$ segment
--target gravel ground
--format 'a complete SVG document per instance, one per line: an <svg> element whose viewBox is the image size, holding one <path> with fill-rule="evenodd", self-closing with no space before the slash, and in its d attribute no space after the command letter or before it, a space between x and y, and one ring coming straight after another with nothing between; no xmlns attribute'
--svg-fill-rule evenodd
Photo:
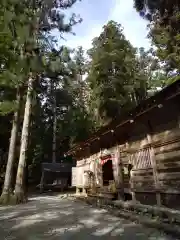
<svg viewBox="0 0 180 240"><path fill-rule="evenodd" d="M156 240L154 239L163 240L175 239L154 229L148 228L136 223L112 216L105 210L95 208L80 202L76 202L69 198L54 196L46 196L39 196L31 197L29 202L26 204L16 206L0 207L0 240L39 240L43 239L54 240L60 240L72 239L83 240L101 239L105 240L108 239L143 240L147 239Z"/></svg>

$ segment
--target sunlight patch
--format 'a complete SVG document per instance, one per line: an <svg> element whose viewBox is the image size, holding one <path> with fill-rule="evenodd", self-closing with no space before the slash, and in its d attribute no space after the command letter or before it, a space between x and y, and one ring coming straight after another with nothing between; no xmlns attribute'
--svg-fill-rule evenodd
<svg viewBox="0 0 180 240"><path fill-rule="evenodd" d="M122 228L118 228L114 230L111 234L111 236L115 236L122 235L124 233L124 229Z"/></svg>
<svg viewBox="0 0 180 240"><path fill-rule="evenodd" d="M20 212L15 212L11 213L4 213L4 215L0 216L0 220L6 220L10 218L16 217L19 213Z"/></svg>
<svg viewBox="0 0 180 240"><path fill-rule="evenodd" d="M39 218L43 217L44 213L40 214L38 214L28 215L16 218L16 221L30 220L41 219Z"/></svg>
<svg viewBox="0 0 180 240"><path fill-rule="evenodd" d="M124 229L125 228L134 227L142 227L142 225L140 224L138 224L134 222L129 222L131 223L127 223L123 224Z"/></svg>
<svg viewBox="0 0 180 240"><path fill-rule="evenodd" d="M47 211L47 212L42 213L42 217L45 219L50 219L48 220L55 219L58 217L58 212Z"/></svg>
<svg viewBox="0 0 180 240"><path fill-rule="evenodd" d="M71 233L77 232L84 227L80 224L75 224L77 225L73 225L68 227L69 226L59 228L55 228L49 229L50 230L46 233L45 234L45 235L49 236L56 235L54 236L59 236L66 233L70 232Z"/></svg>
<svg viewBox="0 0 180 240"><path fill-rule="evenodd" d="M93 226L97 226L101 223L99 222L92 218L93 219L83 219L79 221L79 222L83 224L88 228L95 227Z"/></svg>
<svg viewBox="0 0 180 240"><path fill-rule="evenodd" d="M114 216L108 215L104 217L104 220L108 221L117 222L115 221L121 222L119 221L120 219L119 218Z"/></svg>
<svg viewBox="0 0 180 240"><path fill-rule="evenodd" d="M64 210L59 210L58 214L59 212L59 214L63 214L67 216L70 215L74 214L73 213L73 211L69 211L68 209L68 211L66 210L62 211Z"/></svg>
<svg viewBox="0 0 180 240"><path fill-rule="evenodd" d="M99 214L103 213L106 213L108 211L104 209L93 209L92 208L91 213L101 213Z"/></svg>
<svg viewBox="0 0 180 240"><path fill-rule="evenodd" d="M56 219L58 216L58 214L54 212L43 212L45 213L38 214L34 214L30 216L26 216L17 218L16 221L20 221L21 222L13 227L14 229L22 227L26 227L30 225L32 225L38 222L38 223L44 221L44 219L49 220Z"/></svg>
<svg viewBox="0 0 180 240"><path fill-rule="evenodd" d="M27 227L35 224L36 223L42 222L42 220L38 219L30 219L32 220L28 219L26 219L22 221L18 224L12 227L12 229L17 229L23 227Z"/></svg>
<svg viewBox="0 0 180 240"><path fill-rule="evenodd" d="M97 236L102 236L109 233L113 230L114 226L109 227L111 226L107 227L109 226L105 227L101 229L97 229L96 232L92 233L92 235Z"/></svg>
<svg viewBox="0 0 180 240"><path fill-rule="evenodd" d="M37 206L30 206L32 207L26 206L28 207L24 207L23 209L24 210L20 212L25 212L25 210L28 211L36 211L38 209Z"/></svg>

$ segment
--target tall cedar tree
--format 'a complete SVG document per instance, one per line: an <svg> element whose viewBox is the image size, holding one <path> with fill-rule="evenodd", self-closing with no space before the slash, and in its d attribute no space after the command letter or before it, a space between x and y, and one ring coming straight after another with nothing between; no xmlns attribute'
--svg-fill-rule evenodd
<svg viewBox="0 0 180 240"><path fill-rule="evenodd" d="M33 108L33 111L30 144L28 153L29 165L29 177L32 177L37 184L40 181L38 171L41 171L40 164L43 161L48 162L52 162L52 144L49 144L53 138L53 107L52 109L54 97L56 98L56 119L57 123L56 134L57 149L56 154L56 161L59 162L62 158L63 154L74 144L79 141L81 141L88 137L88 135L92 128L92 122L87 110L88 105L87 104L88 91L86 81L82 77L86 72L86 60L84 56L84 51L81 46L76 50L72 50L62 46L59 51L52 52L49 56L49 63L46 67L46 70L43 77L40 78L39 91L36 97L36 104ZM49 64L56 60L55 55L61 60L57 65L56 69L52 70ZM52 96L51 83L56 83L56 88Z"/></svg>
<svg viewBox="0 0 180 240"><path fill-rule="evenodd" d="M114 21L110 21L108 24L103 27L103 30L99 37L95 38L93 41L93 47L89 50L90 64L88 79L89 84L91 93L90 100L90 108L93 113L95 122L99 125L105 124L113 118L117 117L125 111L129 110L130 108L138 103L140 99L144 98L144 85L142 81L146 81L143 79L140 80L136 72L136 64L137 64L135 55L136 51L129 42L125 38L122 26Z"/></svg>
<svg viewBox="0 0 180 240"><path fill-rule="evenodd" d="M34 90L34 86L35 82L39 79L39 75L43 73L43 68L46 63L47 55L47 46L45 47L43 43L45 38L50 35L50 31L55 28L59 30L60 34L63 32L70 32L72 27L76 22L74 14L69 23L65 24L64 19L64 15L61 11L70 7L76 2L75 0L63 1L36 1L32 0L27 3L27 1L14 1L13 4L9 4L7 8L8 14L10 15L10 19L7 25L11 30L12 34L16 34L18 37L17 39L12 38L16 45L20 53L19 61L17 63L22 62L26 66L22 69L27 77L28 75L28 85L24 76L23 82L28 86L27 93L22 131L20 154L19 163L17 173L15 191L15 202L22 202L24 199L24 178L26 163L26 155L28 143L29 128L33 96Z"/></svg>
<svg viewBox="0 0 180 240"><path fill-rule="evenodd" d="M82 141L87 138L92 129L92 122L88 112L88 88L86 80L85 81L84 76L87 72L87 66L84 51L82 47L78 47L75 51L73 51L72 57L67 66L70 74L63 78L63 89L68 92L71 97L71 104L69 104L66 113L64 116L63 121L59 121L58 125L61 132L62 139L61 140L62 143L61 146L64 145L64 148L67 143L70 147L77 142ZM66 144L63 144L63 140L66 139Z"/></svg>
<svg viewBox="0 0 180 240"><path fill-rule="evenodd" d="M143 16L145 16L150 20L152 20L152 15L156 12L158 11L158 13L162 18L166 12L168 15L172 15L172 14L175 9L175 8L179 7L179 0L170 0L172 1L166 0L134 0L134 5L137 10L137 11L142 12Z"/></svg>
<svg viewBox="0 0 180 240"><path fill-rule="evenodd" d="M15 149L17 137L19 120L20 120L20 109L23 90L22 87L22 80L25 79L27 72L27 68L24 61L22 57L22 39L24 38L24 34L22 37L22 29L21 20L23 21L21 8L17 8L17 3L15 0L12 5L12 1L1 1L0 6L1 17L0 22L1 37L0 38L0 50L1 54L0 61L0 83L3 94L1 94L2 101L0 109L1 115L6 115L14 111L15 111L14 116L12 127L7 165L6 170L3 192L0 201L4 203L8 201L11 187L12 179L12 174L15 156ZM17 99L14 98L17 91ZM17 16L17 12L20 14Z"/></svg>
<svg viewBox="0 0 180 240"><path fill-rule="evenodd" d="M180 22L180 2L177 0L168 1L164 0L163 1L147 0L135 0L134 3L137 10L141 12L143 17L144 16L152 22L149 26L149 36L152 40L152 42L155 46L157 50L156 53L157 57L161 60L161 68L166 72L167 78L166 84L170 83L175 80L179 79L180 63L180 57L179 59L180 51L180 26L179 28Z"/></svg>
<svg viewBox="0 0 180 240"><path fill-rule="evenodd" d="M47 56L41 51L39 51L40 46L38 42L38 38L40 33L44 31L49 31L55 28L60 32L58 33L66 32L70 32L72 27L76 22L73 16L70 20L69 24L65 24L63 20L64 20L64 16L60 10L71 7L76 1L74 0L70 0L65 2L64 1L56 2L53 1L49 3L49 1L40 2L38 5L37 1L32 3L34 5L30 5L33 11L33 22L31 22L29 31L32 35L32 41L29 45L28 53L31 56L27 59L30 60L30 76L28 82L28 86L24 117L21 140L21 144L19 162L17 173L15 189L15 201L18 203L24 201L25 195L23 185L25 175L26 159L26 152L27 152L29 128L31 111L33 87L34 82L39 79L39 75L42 71L42 66L34 65L35 62L37 65L37 58L41 63L42 57ZM52 63L52 69L56 70L57 63L56 61L54 66Z"/></svg>

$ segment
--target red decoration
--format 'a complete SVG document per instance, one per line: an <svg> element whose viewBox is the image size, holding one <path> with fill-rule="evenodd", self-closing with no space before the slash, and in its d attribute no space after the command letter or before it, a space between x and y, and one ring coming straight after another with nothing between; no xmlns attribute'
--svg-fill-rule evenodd
<svg viewBox="0 0 180 240"><path fill-rule="evenodd" d="M107 161L112 160L115 158L114 154L111 154L107 155L100 157L100 161L101 165L104 165Z"/></svg>

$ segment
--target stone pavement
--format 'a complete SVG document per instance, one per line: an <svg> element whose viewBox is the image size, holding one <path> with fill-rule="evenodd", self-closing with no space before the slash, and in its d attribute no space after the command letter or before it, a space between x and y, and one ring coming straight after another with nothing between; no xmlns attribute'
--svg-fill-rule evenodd
<svg viewBox="0 0 180 240"><path fill-rule="evenodd" d="M40 240L44 239L53 240L72 240L90 240L94 239L101 240L112 239L137 240L143 240L147 239L154 240L168 240L175 239L154 229L148 228L139 224L126 220L112 216L105 210L95 208L80 202L76 202L70 199L56 196L41 195L39 196L31 197L29 202L26 204L15 206L0 207L0 240Z"/></svg>

